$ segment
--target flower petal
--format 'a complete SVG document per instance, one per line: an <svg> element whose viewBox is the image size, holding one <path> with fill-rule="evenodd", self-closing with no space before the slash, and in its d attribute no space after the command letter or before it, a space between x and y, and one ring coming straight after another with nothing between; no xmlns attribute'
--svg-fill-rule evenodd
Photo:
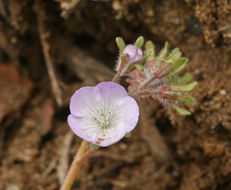
<svg viewBox="0 0 231 190"><path fill-rule="evenodd" d="M126 133L122 130L121 129L125 127L123 126L125 125L121 124L114 129L102 130L97 130L98 126L93 124L94 125L89 125L89 124L86 118L78 117L76 117L70 114L68 117L68 123L73 132L78 136L83 139L94 144L96 144L100 146L105 147L115 143L122 139Z"/></svg>
<svg viewBox="0 0 231 190"><path fill-rule="evenodd" d="M76 117L70 114L68 117L68 123L70 127L75 134L81 138L86 140L87 139L89 138L83 127L81 127L82 122L83 118L81 117Z"/></svg>
<svg viewBox="0 0 231 190"><path fill-rule="evenodd" d="M134 129L138 121L139 114L139 110L138 106L136 102L133 98L129 97L125 89L120 85L113 82L103 82L94 87L84 87L80 89L75 92L71 99L70 107L71 113L68 117L68 123L70 127L76 135L85 140L94 144L101 146L108 146L119 141L121 139L129 132Z"/></svg>
<svg viewBox="0 0 231 190"><path fill-rule="evenodd" d="M117 99L121 97L127 96L128 95L127 92L124 87L114 82L102 82L100 83L95 87L98 88L100 95L100 96L104 98L105 97L113 98Z"/></svg>
<svg viewBox="0 0 231 190"><path fill-rule="evenodd" d="M98 88L93 87L85 86L87 87L83 87L76 91L75 92L71 98L70 103L70 110L71 114L72 114L77 117L84 117L86 113L92 106L93 105L97 104L97 101L99 101L99 97L100 95L97 89Z"/></svg>
<svg viewBox="0 0 231 190"><path fill-rule="evenodd" d="M126 98L122 99L120 103L119 102L120 112L122 113L120 113L123 117L124 118L120 118L124 121L125 128L127 133L133 130L137 124L138 123L139 115L139 108L137 102L131 97L127 96Z"/></svg>

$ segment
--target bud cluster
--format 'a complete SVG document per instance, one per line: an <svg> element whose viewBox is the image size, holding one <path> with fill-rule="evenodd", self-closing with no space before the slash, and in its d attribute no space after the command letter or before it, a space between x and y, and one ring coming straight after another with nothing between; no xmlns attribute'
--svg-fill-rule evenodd
<svg viewBox="0 0 231 190"><path fill-rule="evenodd" d="M130 44L126 46L122 38L117 38L116 41L118 46L120 50L120 55L118 61L116 70L119 77L125 76L128 84L129 84L128 89L129 95L130 95L136 98L143 98L149 100L151 100L155 98L165 105L173 107L179 114L184 115L190 115L190 112L183 108L178 105L186 105L195 103L195 99L187 94L194 89L198 82L190 82L192 78L191 74L186 74L180 77L179 74L185 67L187 63L187 58L183 57L181 52L178 47L169 52L169 46L166 41L164 48L156 56L154 44L150 41L146 41L145 46L143 37L139 37L134 44ZM144 44L144 51L142 49Z"/></svg>

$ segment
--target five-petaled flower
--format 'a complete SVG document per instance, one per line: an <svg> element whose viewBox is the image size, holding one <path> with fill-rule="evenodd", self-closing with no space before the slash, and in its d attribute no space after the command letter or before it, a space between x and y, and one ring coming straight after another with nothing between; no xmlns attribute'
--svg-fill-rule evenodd
<svg viewBox="0 0 231 190"><path fill-rule="evenodd" d="M81 88L75 92L71 98L70 105L70 111L71 113L68 117L68 121L69 125L75 134L81 138L87 141L100 146L105 147L115 143L122 139L125 135L134 129L137 124L139 115L139 108L136 102L132 97L128 96L127 91L120 85L116 83L112 82L100 82L97 86L93 87L86 86Z"/></svg>

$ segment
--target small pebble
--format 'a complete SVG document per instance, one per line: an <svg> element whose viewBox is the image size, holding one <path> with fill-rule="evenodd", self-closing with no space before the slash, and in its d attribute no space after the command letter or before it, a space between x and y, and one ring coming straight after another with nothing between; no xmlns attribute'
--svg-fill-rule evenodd
<svg viewBox="0 0 231 190"><path fill-rule="evenodd" d="M117 11L121 10L122 8L122 7L119 1L118 0L114 0L112 3L112 8Z"/></svg>
<svg viewBox="0 0 231 190"><path fill-rule="evenodd" d="M220 89L220 94L222 95L226 95L226 93L227 95L226 90L222 89L221 91Z"/></svg>
<svg viewBox="0 0 231 190"><path fill-rule="evenodd" d="M123 143L120 143L119 148L124 151L127 150L127 144Z"/></svg>
<svg viewBox="0 0 231 190"><path fill-rule="evenodd" d="M6 190L20 190L20 189L17 185L13 184L9 184L8 186L7 184Z"/></svg>

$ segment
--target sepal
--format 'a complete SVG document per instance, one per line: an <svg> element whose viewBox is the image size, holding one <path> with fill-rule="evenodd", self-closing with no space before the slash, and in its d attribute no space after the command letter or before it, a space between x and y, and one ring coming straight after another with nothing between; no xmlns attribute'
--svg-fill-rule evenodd
<svg viewBox="0 0 231 190"><path fill-rule="evenodd" d="M143 36L140 36L136 41L134 45L135 45L139 48L142 48L143 44L144 44L144 40Z"/></svg>
<svg viewBox="0 0 231 190"><path fill-rule="evenodd" d="M116 40L117 45L120 51L120 53L122 53L125 47L125 43L123 39L121 37L117 37Z"/></svg>

